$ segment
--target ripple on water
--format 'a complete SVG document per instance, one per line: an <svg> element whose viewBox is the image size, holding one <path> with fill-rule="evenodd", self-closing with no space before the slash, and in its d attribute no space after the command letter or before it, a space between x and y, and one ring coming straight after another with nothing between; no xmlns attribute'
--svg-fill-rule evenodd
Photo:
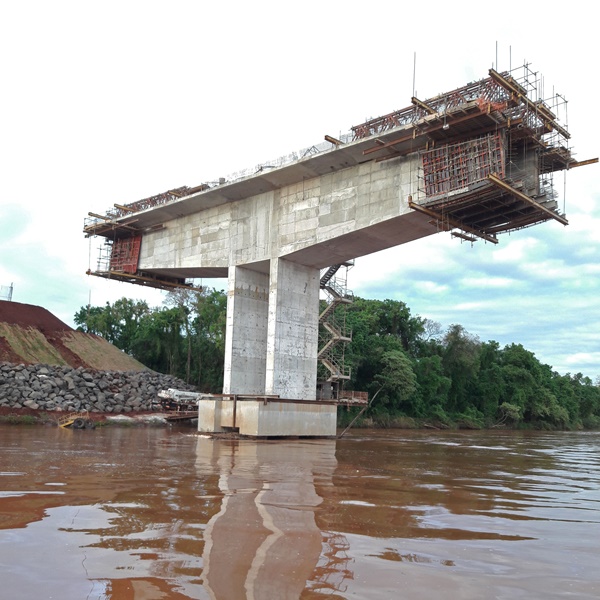
<svg viewBox="0 0 600 600"><path fill-rule="evenodd" d="M375 507L378 505L371 503L358 500L343 500L338 503L344 505L364 506L367 507Z"/></svg>
<svg viewBox="0 0 600 600"><path fill-rule="evenodd" d="M0 498L20 497L30 495L63 495L66 493L62 491L40 491L28 490L26 491L0 491Z"/></svg>

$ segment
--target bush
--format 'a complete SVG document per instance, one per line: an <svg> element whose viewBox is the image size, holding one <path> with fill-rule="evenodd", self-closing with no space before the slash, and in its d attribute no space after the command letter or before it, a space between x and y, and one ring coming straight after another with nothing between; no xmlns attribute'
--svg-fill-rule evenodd
<svg viewBox="0 0 600 600"><path fill-rule="evenodd" d="M38 419L34 416L30 415L21 415L12 413L7 415L0 415L0 423L8 424L13 425L32 425L38 423Z"/></svg>

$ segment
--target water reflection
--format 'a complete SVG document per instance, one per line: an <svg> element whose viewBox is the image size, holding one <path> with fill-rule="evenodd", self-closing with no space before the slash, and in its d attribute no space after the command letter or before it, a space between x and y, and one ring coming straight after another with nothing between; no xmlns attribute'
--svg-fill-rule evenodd
<svg viewBox="0 0 600 600"><path fill-rule="evenodd" d="M204 533L205 544L203 580L213 599L241 598L267 598L298 599L319 564L315 583L327 588L338 587L348 573L339 559L340 548L348 546L341 535L323 537L315 519L315 511L322 501L315 488L315 480L321 485L330 485L336 465L334 440L291 442L251 442L216 444L211 439L198 439L196 467L200 476L215 472L219 474L219 486L222 496L219 512L210 519ZM331 576L334 571L342 574L335 585ZM326 562L320 561L324 543Z"/></svg>

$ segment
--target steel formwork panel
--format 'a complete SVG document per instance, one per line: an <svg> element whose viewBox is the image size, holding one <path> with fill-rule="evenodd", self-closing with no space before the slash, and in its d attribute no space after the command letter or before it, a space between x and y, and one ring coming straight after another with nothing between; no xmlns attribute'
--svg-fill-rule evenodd
<svg viewBox="0 0 600 600"><path fill-rule="evenodd" d="M119 239L114 242L112 246L112 250L110 260L110 270L132 274L136 274L141 246L141 236L131 236L133 237Z"/></svg>
<svg viewBox="0 0 600 600"><path fill-rule="evenodd" d="M505 174L505 161L503 149L503 136L499 133L494 133L483 137L433 149L422 153L424 191L427 198L431 198L465 189L469 186L487 179L490 174L494 174L503 179Z"/></svg>

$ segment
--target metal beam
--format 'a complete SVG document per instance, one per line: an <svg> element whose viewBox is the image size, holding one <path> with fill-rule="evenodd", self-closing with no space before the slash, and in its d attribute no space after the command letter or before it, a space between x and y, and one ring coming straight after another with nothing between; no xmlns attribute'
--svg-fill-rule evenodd
<svg viewBox="0 0 600 600"><path fill-rule="evenodd" d="M435 125L425 122L421 128L419 123L415 124L408 134L396 139L385 143L385 144L368 148L363 151L363 155L367 155L385 148L390 148L400 143L408 141L417 137L423 136L443 129L445 124L440 119L433 119ZM459 123L473 119L484 114L478 106L475 110L460 117L453 117L450 113L446 117L446 124L448 128Z"/></svg>
<svg viewBox="0 0 600 600"><path fill-rule="evenodd" d="M475 237L468 236L462 233L452 231L451 234L453 237L457 237L470 242L472 243L476 241Z"/></svg>
<svg viewBox="0 0 600 600"><path fill-rule="evenodd" d="M397 144L409 141L415 137L414 135L415 129L412 129L410 133L401 137L396 139L389 142L382 143L380 139L375 141L379 144L378 145L364 150L363 155L370 154L386 148L390 148Z"/></svg>
<svg viewBox="0 0 600 600"><path fill-rule="evenodd" d="M416 106L424 110L430 114L436 114L437 111L425 103L413 96L410 101Z"/></svg>
<svg viewBox="0 0 600 600"><path fill-rule="evenodd" d="M497 244L498 240L494 237L488 235L482 232L468 226L456 220L421 206L413 202L410 198L408 202L410 208L434 218L442 223L446 222L454 228L461 229L465 231L492 243Z"/></svg>
<svg viewBox="0 0 600 600"><path fill-rule="evenodd" d="M595 164L599 162L599 158L592 158L594 159L589 159L582 161L574 161L569 163L567 168L569 169L577 167L584 166L591 164Z"/></svg>
<svg viewBox="0 0 600 600"><path fill-rule="evenodd" d="M324 137L325 141L327 141L335 145L335 146L339 146L343 144L343 142L342 141L335 138L326 134Z"/></svg>
<svg viewBox="0 0 600 600"><path fill-rule="evenodd" d="M568 131L559 125L551 116L552 114L544 104L537 104L528 98L524 89L516 81L504 77L493 69L489 69L490 76L495 82L514 95L531 109L535 113L537 114L546 125L555 130L568 140L571 137Z"/></svg>
<svg viewBox="0 0 600 600"><path fill-rule="evenodd" d="M202 291L203 287L195 287L190 284L182 284L175 281L162 280L140 275L128 274L115 271L95 271L87 270L86 274L108 279L112 279L125 282L133 283L137 283L143 286L166 290L177 288L181 288L196 291Z"/></svg>
<svg viewBox="0 0 600 600"><path fill-rule="evenodd" d="M533 199L514 188L504 181L492 174L487 177L492 183L501 189L519 199L533 206L564 225L569 225L568 220L540 204Z"/></svg>
<svg viewBox="0 0 600 600"><path fill-rule="evenodd" d="M114 202L114 207L120 210L127 212L136 212L136 210L128 206L115 203Z"/></svg>
<svg viewBox="0 0 600 600"><path fill-rule="evenodd" d="M103 220L107 222L108 222L112 219L110 217L106 216L91 212L88 212L88 216Z"/></svg>

